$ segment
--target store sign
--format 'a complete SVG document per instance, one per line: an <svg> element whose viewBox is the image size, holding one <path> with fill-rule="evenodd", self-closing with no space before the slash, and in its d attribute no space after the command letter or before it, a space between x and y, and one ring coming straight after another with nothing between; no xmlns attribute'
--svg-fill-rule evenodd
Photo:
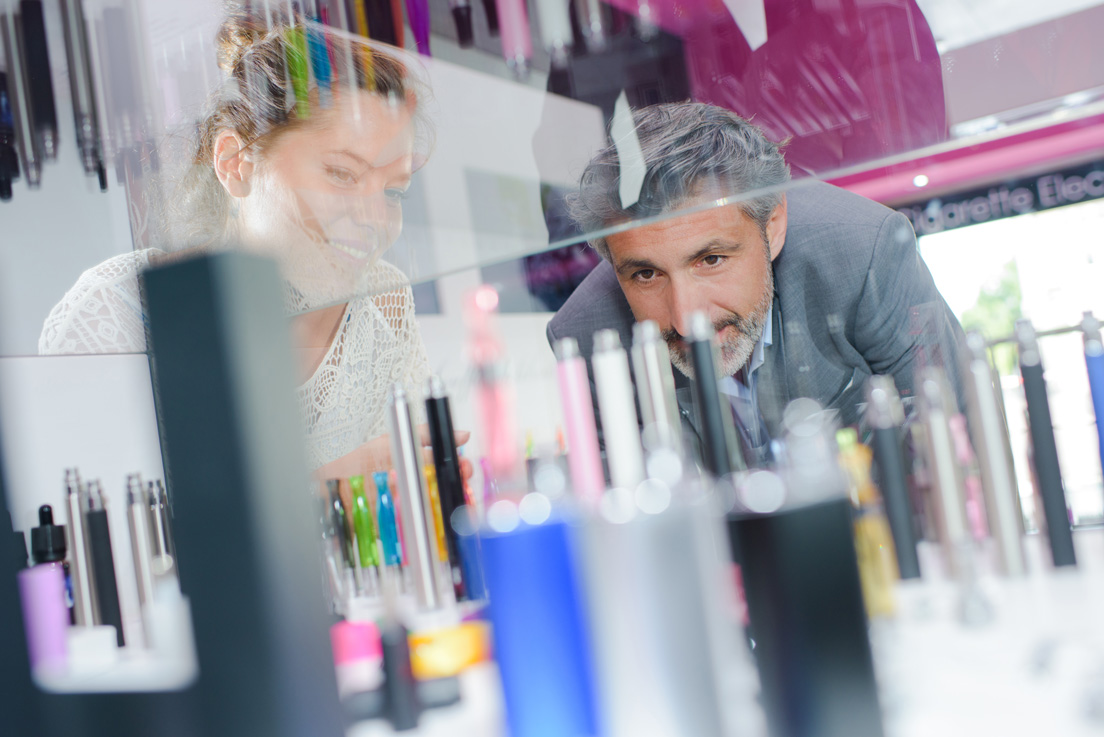
<svg viewBox="0 0 1104 737"><path fill-rule="evenodd" d="M1012 182L990 188L952 195L898 208L912 223L917 235L921 236L1018 215L1045 210L1085 201L1104 198L1104 161Z"/></svg>

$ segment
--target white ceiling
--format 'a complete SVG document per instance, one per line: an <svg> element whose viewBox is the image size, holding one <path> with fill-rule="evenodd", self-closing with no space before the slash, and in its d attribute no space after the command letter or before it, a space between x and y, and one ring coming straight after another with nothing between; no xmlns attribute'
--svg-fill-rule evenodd
<svg viewBox="0 0 1104 737"><path fill-rule="evenodd" d="M917 0L933 32L941 53L1103 4L1100 0Z"/></svg>

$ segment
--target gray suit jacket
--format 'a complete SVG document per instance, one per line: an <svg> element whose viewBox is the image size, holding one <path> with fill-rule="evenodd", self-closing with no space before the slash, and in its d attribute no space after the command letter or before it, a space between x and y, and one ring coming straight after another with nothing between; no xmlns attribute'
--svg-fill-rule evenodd
<svg viewBox="0 0 1104 737"><path fill-rule="evenodd" d="M870 200L822 182L799 182L788 192L788 227L785 245L773 265L775 282L773 344L765 349L765 363L757 372L759 407L771 435L778 435L784 406L797 397L811 397L826 407L838 409L843 425L859 423L866 379L873 374L892 374L902 398L912 397L915 371L927 365L943 365L957 393L960 386L958 351L962 338L961 327L941 296L919 254L913 229L905 216ZM567 336L575 337L589 364L595 330L617 328L624 345L630 345L633 317L611 266L604 261L584 280L550 322L546 331L550 343ZM690 399L689 380L676 370L676 389L684 421L696 435L699 429Z"/></svg>

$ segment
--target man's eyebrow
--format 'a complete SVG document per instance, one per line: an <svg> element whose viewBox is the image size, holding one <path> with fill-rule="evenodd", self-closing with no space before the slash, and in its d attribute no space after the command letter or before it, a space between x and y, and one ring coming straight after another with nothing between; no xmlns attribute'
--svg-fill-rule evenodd
<svg viewBox="0 0 1104 737"><path fill-rule="evenodd" d="M645 269L658 270L657 266L651 262L645 259L639 259L631 258L621 262L617 265L615 270L619 276L623 276L628 272Z"/></svg>
<svg viewBox="0 0 1104 737"><path fill-rule="evenodd" d="M685 264L690 265L709 255L719 255L730 254L740 250L743 246L742 242L719 239L715 239L710 241L693 253L686 257Z"/></svg>

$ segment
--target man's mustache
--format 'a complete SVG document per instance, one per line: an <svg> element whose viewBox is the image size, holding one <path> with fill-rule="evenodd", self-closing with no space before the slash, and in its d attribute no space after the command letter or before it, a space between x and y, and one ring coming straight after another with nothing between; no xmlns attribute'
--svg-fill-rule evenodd
<svg viewBox="0 0 1104 737"><path fill-rule="evenodd" d="M713 323L714 333L719 333L729 326L735 327L738 333L745 333L746 320L736 313L731 313L726 317ZM670 348L677 350L682 354L683 350L682 344L685 340L682 335L672 328L668 328L660 333Z"/></svg>

